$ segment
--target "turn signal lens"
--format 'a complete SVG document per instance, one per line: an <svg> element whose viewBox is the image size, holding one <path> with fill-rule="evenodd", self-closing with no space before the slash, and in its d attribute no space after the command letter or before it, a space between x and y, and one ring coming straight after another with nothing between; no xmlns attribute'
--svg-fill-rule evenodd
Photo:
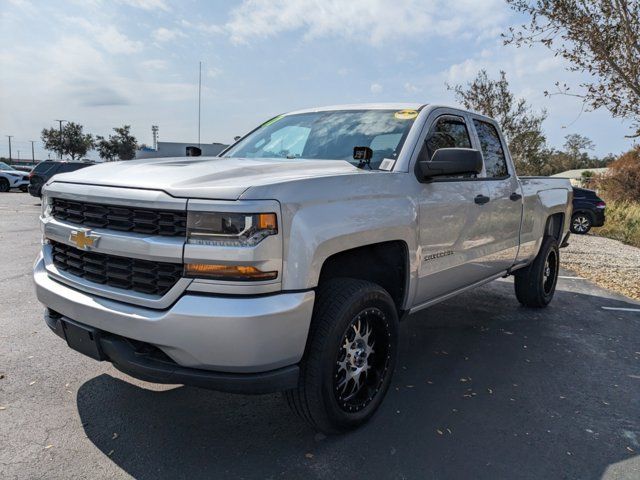
<svg viewBox="0 0 640 480"><path fill-rule="evenodd" d="M272 280L277 278L277 271L264 272L252 266L239 266L227 265L205 264L185 264L184 273L186 277L193 277L232 281L259 281Z"/></svg>
<svg viewBox="0 0 640 480"><path fill-rule="evenodd" d="M259 229L264 230L273 230L277 231L277 222L275 213L267 213L263 214L258 214L258 225Z"/></svg>

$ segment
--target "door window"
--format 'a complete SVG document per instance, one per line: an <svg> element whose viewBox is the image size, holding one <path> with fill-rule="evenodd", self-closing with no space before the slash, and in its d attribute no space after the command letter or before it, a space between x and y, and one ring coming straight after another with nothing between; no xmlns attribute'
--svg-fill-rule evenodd
<svg viewBox="0 0 640 480"><path fill-rule="evenodd" d="M441 117L432 128L426 140L425 140L428 158L431 159L436 150L443 148L471 148L471 143L467 128L463 120L458 117Z"/></svg>
<svg viewBox="0 0 640 480"><path fill-rule="evenodd" d="M499 135L495 127L489 123L474 119L473 121L480 141L481 149L484 161L487 178L503 178L509 176L504 150Z"/></svg>

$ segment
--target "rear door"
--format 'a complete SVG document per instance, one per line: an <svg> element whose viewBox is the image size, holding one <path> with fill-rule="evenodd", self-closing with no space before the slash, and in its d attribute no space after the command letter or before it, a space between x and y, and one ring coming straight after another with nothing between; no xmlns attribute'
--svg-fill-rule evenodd
<svg viewBox="0 0 640 480"><path fill-rule="evenodd" d="M490 214L490 225L483 261L484 266L493 273L498 273L511 267L514 263L518 253L520 228L523 202L521 188L513 167L513 163L508 156L508 151L497 127L494 123L482 118L474 117L472 121L483 157L485 169L485 183L490 201L485 206L485 213Z"/></svg>
<svg viewBox="0 0 640 480"><path fill-rule="evenodd" d="M490 214L486 203L478 202L478 197L487 197L484 174L452 177L439 177L427 183L420 184L419 205L419 248L420 259L418 275L418 287L415 300L416 306L487 278L492 274L482 262L490 236ZM433 120L426 122L430 127L420 141L421 150L418 158L431 158L437 148L478 148L477 141L472 133L468 117L455 111L447 114L447 109L435 110Z"/></svg>

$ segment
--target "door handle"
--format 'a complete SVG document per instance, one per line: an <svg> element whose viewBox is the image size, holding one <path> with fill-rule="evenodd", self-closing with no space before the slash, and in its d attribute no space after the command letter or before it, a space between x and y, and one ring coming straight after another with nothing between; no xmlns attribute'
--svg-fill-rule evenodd
<svg viewBox="0 0 640 480"><path fill-rule="evenodd" d="M521 199L522 197L523 196L515 192L514 192L510 195L509 199L512 201L517 201Z"/></svg>
<svg viewBox="0 0 640 480"><path fill-rule="evenodd" d="M490 197L479 194L474 198L474 202L477 204L482 205L487 203L490 201Z"/></svg>

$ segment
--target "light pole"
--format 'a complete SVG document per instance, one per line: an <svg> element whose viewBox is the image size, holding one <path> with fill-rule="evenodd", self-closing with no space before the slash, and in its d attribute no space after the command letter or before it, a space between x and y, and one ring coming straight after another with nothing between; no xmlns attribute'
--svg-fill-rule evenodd
<svg viewBox="0 0 640 480"><path fill-rule="evenodd" d="M66 120L56 119L55 121L59 122L60 140L60 151L59 149L60 160L62 160L63 150L63 140L62 123L65 122L69 122Z"/></svg>
<svg viewBox="0 0 640 480"><path fill-rule="evenodd" d="M14 136L10 135L6 135L8 139L9 143L9 160L11 164L12 158L11 139Z"/></svg>
<svg viewBox="0 0 640 480"><path fill-rule="evenodd" d="M34 146L35 141L29 141L31 142L32 158L33 163L35 163Z"/></svg>

